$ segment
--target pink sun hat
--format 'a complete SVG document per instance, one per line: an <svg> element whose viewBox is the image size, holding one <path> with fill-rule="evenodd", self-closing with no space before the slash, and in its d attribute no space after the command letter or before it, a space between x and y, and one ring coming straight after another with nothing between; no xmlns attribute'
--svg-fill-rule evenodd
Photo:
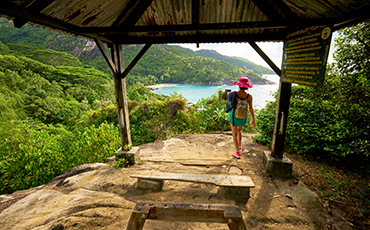
<svg viewBox="0 0 370 230"><path fill-rule="evenodd" d="M251 88L253 87L253 83L249 82L249 79L245 77L241 77L238 81L233 81L233 85L237 85L242 88Z"/></svg>

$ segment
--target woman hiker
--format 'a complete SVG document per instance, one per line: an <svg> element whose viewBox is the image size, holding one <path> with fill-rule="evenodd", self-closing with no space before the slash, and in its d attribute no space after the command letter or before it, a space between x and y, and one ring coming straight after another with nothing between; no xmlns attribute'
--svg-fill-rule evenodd
<svg viewBox="0 0 370 230"><path fill-rule="evenodd" d="M253 83L249 82L249 79L245 77L241 77L238 81L234 81L233 84L239 86L239 91L230 92L228 96L226 108L226 112L230 112L229 119L233 137L233 142L236 150L233 154L236 158L240 159L240 153L242 150L241 144L242 138L242 126L247 122L248 118L248 108L253 120L252 121L252 127L255 127L255 119L253 107L253 96L249 94L245 91L253 87Z"/></svg>

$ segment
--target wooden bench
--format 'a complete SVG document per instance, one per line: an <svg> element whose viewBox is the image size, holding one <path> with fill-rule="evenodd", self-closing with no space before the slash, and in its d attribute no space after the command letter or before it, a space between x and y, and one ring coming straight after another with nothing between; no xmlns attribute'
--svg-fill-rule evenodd
<svg viewBox="0 0 370 230"><path fill-rule="evenodd" d="M225 175L196 174L170 173L158 172L147 171L143 172L137 172L131 175L132 178L138 178L137 188L150 189L154 190L161 191L163 187L163 180L173 180L186 182L201 183L212 184L220 187L223 194L228 198L232 198L242 200L248 199L250 196L250 188L254 188L255 186L251 178L247 176Z"/></svg>
<svg viewBox="0 0 370 230"><path fill-rule="evenodd" d="M241 212L237 206L223 205L197 204L183 204L169 203L147 202L138 202L133 211L126 229L129 230L141 230L145 223L146 219L170 221L197 222L220 223L227 223L230 230L245 230L246 228Z"/></svg>

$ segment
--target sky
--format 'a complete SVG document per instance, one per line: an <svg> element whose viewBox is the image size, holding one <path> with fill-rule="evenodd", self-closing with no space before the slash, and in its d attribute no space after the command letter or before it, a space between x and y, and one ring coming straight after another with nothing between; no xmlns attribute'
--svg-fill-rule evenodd
<svg viewBox="0 0 370 230"><path fill-rule="evenodd" d="M200 43L198 49L195 43L193 44L170 44L173 45L177 45L182 47L191 49L195 51L199 50L204 49L214 50L223 55L241 57L253 62L256 64L264 66L270 68L269 66L259 55L248 43ZM277 67L281 68L283 46L283 42L257 42L256 44L260 47L269 58L274 62ZM330 51L329 55L328 62L333 62L333 52L334 38L338 37L337 32L333 33Z"/></svg>

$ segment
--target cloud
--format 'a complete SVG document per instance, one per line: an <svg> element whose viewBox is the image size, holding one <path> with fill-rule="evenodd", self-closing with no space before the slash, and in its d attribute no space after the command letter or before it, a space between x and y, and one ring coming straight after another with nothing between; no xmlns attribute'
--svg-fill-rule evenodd
<svg viewBox="0 0 370 230"><path fill-rule="evenodd" d="M270 68L269 66L259 55L248 43L200 43L198 49L196 44L170 44L172 45L176 45L196 51L204 49L214 50L223 55L228 56L233 56L245 58L254 63L260 65ZM281 67L283 51L283 42L257 42L256 44L260 47L263 52L274 62L277 67ZM338 33L336 32L332 35L332 39L328 62L333 62L333 53L334 49L333 46L334 42L334 38L338 37Z"/></svg>
<svg viewBox="0 0 370 230"><path fill-rule="evenodd" d="M268 65L248 43L214 43L212 44L208 43L200 43L198 49L195 44L173 44L178 45L185 48L188 48L195 51L205 49L214 50L223 55L228 56L242 57L262 66L269 67ZM283 43L273 42L265 42L261 43L256 43L269 57L277 66L281 66L282 52Z"/></svg>

